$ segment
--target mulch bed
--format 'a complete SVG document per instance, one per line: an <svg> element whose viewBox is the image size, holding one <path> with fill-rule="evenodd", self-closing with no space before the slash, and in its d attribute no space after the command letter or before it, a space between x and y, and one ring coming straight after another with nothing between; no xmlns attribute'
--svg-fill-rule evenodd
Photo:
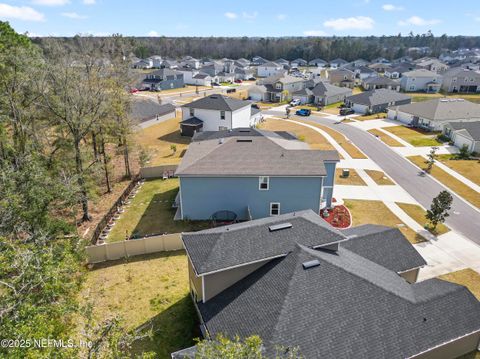
<svg viewBox="0 0 480 359"><path fill-rule="evenodd" d="M339 205L328 211L328 217L324 218L325 210L321 210L320 213L323 219L336 228L348 228L351 223L351 219L350 214L347 208L343 205Z"/></svg>

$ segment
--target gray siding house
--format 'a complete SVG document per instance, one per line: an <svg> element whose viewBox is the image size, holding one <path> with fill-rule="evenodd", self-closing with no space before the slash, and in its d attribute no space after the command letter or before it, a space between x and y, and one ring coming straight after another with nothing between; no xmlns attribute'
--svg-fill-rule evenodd
<svg viewBox="0 0 480 359"><path fill-rule="evenodd" d="M471 152L480 153L480 121L475 121L471 122L451 122L444 124L443 129L443 133L452 140L456 147L461 148L465 146Z"/></svg>
<svg viewBox="0 0 480 359"><path fill-rule="evenodd" d="M211 218L213 214L219 211L230 211L235 213L238 220L243 220L276 216L282 213L310 209L318 213L323 206L331 207L335 168L339 158L337 151L310 150L305 143L298 140L290 133L262 131L251 128L241 128L228 131L196 133L175 174L180 178L180 189L177 202L180 208L176 218L196 220L206 220Z"/></svg>
<svg viewBox="0 0 480 359"><path fill-rule="evenodd" d="M480 337L480 303L466 287L437 279L416 282L418 269L427 264L397 228L372 225L365 225L340 231L332 227L314 212L308 210L190 233L182 233L182 239L188 258L190 292L199 316L201 329L206 338L214 338L220 333L230 337L237 335L242 339L256 334L262 338L265 356L274 358L278 345L289 348L298 347L301 357L326 359L347 358L369 359L440 358L454 358L476 350Z"/></svg>
<svg viewBox="0 0 480 359"><path fill-rule="evenodd" d="M157 91L185 87L183 74L171 69L164 68L147 74L145 78L142 83L142 87L151 90L155 90Z"/></svg>
<svg viewBox="0 0 480 359"><path fill-rule="evenodd" d="M386 89L378 89L363 92L355 95L350 96L345 99L345 104L356 112L363 114L372 114L384 111L390 106L403 105L411 103L411 97L395 91Z"/></svg>
<svg viewBox="0 0 480 359"><path fill-rule="evenodd" d="M453 93L480 93L480 73L475 71L469 70L461 67L457 67L449 70L443 74L442 90L446 92Z"/></svg>
<svg viewBox="0 0 480 359"><path fill-rule="evenodd" d="M400 81L401 88L403 91L410 92L421 91L429 93L437 93L440 89L442 80L442 76L438 74L428 70L420 69L416 70L405 72L403 74Z"/></svg>

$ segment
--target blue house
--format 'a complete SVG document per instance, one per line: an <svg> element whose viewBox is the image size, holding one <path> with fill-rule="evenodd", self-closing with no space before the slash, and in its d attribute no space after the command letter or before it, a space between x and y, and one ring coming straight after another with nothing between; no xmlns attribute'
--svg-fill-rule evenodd
<svg viewBox="0 0 480 359"><path fill-rule="evenodd" d="M146 75L146 76L142 83L142 88L154 91L158 91L177 88L182 88L185 86L184 81L184 77L182 73L174 70L165 68L165 69L156 70Z"/></svg>
<svg viewBox="0 0 480 359"><path fill-rule="evenodd" d="M310 150L307 145L288 132L280 132L263 131L251 128L239 128L228 131L202 132L195 135L176 172L180 180L180 190L176 201L178 206L177 219L205 220L211 218L214 213L221 211L235 212L237 220L255 219L308 209L318 213L322 207L331 207L335 168L339 158L337 151Z"/></svg>

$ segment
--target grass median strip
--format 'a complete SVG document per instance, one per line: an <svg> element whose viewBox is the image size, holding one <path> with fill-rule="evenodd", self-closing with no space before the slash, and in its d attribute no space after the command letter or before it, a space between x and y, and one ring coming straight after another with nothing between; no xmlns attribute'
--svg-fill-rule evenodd
<svg viewBox="0 0 480 359"><path fill-rule="evenodd" d="M368 130L368 132L380 139L383 142L387 145L393 147L404 147L403 145L392 137L385 133L377 129L370 129L372 130Z"/></svg>
<svg viewBox="0 0 480 359"><path fill-rule="evenodd" d="M404 236L408 239L410 243L418 243L426 241L424 237L420 235L407 226L392 212L388 208L382 201L362 200L345 200L344 202L346 207L350 210L353 221L352 225L356 226L364 224L374 224L387 226L397 228L401 231Z"/></svg>
<svg viewBox="0 0 480 359"><path fill-rule="evenodd" d="M395 185L395 184L384 172L375 170L365 170L366 173L374 180L376 184L381 185Z"/></svg>
<svg viewBox="0 0 480 359"><path fill-rule="evenodd" d="M353 169L349 169L349 176L347 177L343 177L342 174L343 173L342 169L338 168L337 167L335 174L335 184L338 185L353 185L366 186L366 184L363 180L358 174L358 172Z"/></svg>
<svg viewBox="0 0 480 359"><path fill-rule="evenodd" d="M341 133L329 127L316 123L317 122L308 121L308 124L318 128L324 131L330 135L352 158L357 159L366 159L367 157L352 143Z"/></svg>
<svg viewBox="0 0 480 359"><path fill-rule="evenodd" d="M480 193L479 193L451 175L433 164L430 174L431 175L447 187L466 200L478 208L480 208ZM414 164L422 169L426 167L425 159L421 156L411 156L407 158Z"/></svg>
<svg viewBox="0 0 480 359"><path fill-rule="evenodd" d="M442 144L436 139L438 132L426 132L419 129L402 126L394 126L383 128L387 131L399 137L408 142L412 145L417 147L428 146L437 146Z"/></svg>
<svg viewBox="0 0 480 359"><path fill-rule="evenodd" d="M419 206L414 204L400 203L396 203L405 213L413 219L420 225L424 227L428 225L428 221L425 216L427 212L423 208ZM434 235L440 235L449 232L449 228L445 225L439 222L435 231L428 227L427 229Z"/></svg>

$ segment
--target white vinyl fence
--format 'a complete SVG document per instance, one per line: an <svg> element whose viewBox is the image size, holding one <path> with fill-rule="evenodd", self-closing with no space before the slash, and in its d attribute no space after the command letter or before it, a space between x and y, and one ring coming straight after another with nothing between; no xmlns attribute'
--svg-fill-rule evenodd
<svg viewBox="0 0 480 359"><path fill-rule="evenodd" d="M167 251L173 251L183 249L183 244L180 237L180 233L160 235L116 242L107 243L99 245L86 246L86 250L88 263L99 263L101 262L139 255Z"/></svg>

